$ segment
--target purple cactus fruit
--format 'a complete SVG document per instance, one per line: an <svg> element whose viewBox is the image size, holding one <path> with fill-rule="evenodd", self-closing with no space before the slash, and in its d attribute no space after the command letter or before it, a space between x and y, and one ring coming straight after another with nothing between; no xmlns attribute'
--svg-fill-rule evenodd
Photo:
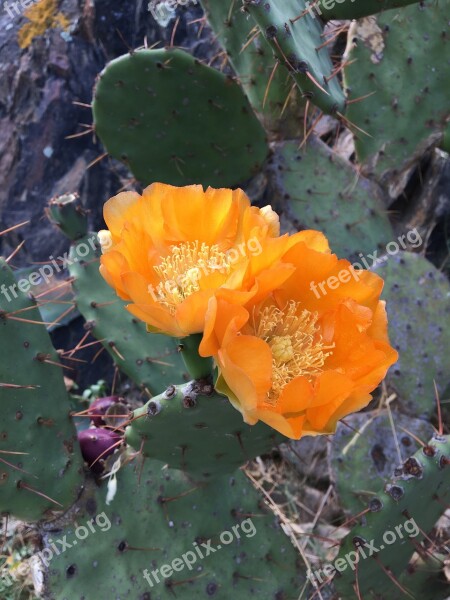
<svg viewBox="0 0 450 600"><path fill-rule="evenodd" d="M105 425L103 418L109 408L113 405L120 401L120 396L111 396L109 397L104 397L96 399L90 406L87 413L91 416L92 423L97 427L101 427Z"/></svg>
<svg viewBox="0 0 450 600"><path fill-rule="evenodd" d="M117 433L108 429L94 428L90 428L85 430L78 432L78 439L83 457L90 467L95 473L99 473L103 471L103 460L113 453L117 443L123 437Z"/></svg>

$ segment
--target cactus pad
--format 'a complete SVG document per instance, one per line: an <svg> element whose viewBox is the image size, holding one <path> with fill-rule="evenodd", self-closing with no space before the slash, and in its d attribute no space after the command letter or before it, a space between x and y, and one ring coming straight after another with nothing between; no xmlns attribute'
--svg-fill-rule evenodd
<svg viewBox="0 0 450 600"><path fill-rule="evenodd" d="M399 361L389 370L386 381L399 394L399 408L414 417L429 417L436 413L435 382L439 393L442 393L450 382L450 356L448 350L450 346L450 285L445 276L428 261L420 255L403 252L391 257L374 270L386 281L382 298L386 299L391 343L399 351Z"/></svg>
<svg viewBox="0 0 450 600"><path fill-rule="evenodd" d="M287 70L304 95L325 112L332 114L345 109L345 98L337 77L335 77L328 47L324 46L323 27L319 19L315 18L307 9L308 3L303 0L272 0L263 2L259 0L244 0L244 7L256 21L278 60Z"/></svg>
<svg viewBox="0 0 450 600"><path fill-rule="evenodd" d="M82 484L82 462L76 439L76 432L69 416L70 408L61 365L42 321L36 303L18 289L14 276L5 262L0 261L0 283L5 293L0 294L0 394L1 414L0 437L0 512L11 513L24 520L37 520L68 508L76 499Z"/></svg>
<svg viewBox="0 0 450 600"><path fill-rule="evenodd" d="M292 229L305 228L320 229L328 237L332 251L344 258L354 257L358 261L358 252L367 255L377 249L383 249L393 238L393 231L388 219L382 193L378 186L364 178L360 177L352 165L334 153L320 139L312 138L305 148L300 150L296 142L288 142L277 147L271 164L272 184L277 208L283 215L283 220L291 223Z"/></svg>
<svg viewBox="0 0 450 600"><path fill-rule="evenodd" d="M229 187L247 179L256 173L266 157L268 151L264 132L240 87L234 80L200 62L181 50L140 50L113 60L99 76L94 93L93 110L95 129L110 155L126 163L136 178L146 185L158 181L174 185L201 184L216 187Z"/></svg>
<svg viewBox="0 0 450 600"><path fill-rule="evenodd" d="M354 528L344 541L337 559L347 557L349 552L355 552L360 545L368 558L361 558L353 570L348 565L335 580L336 587L341 597L352 598L356 588L360 596L369 599L382 597L387 598L399 598L412 592L401 592L401 587L411 590L410 575L406 570L411 557L444 511L450 499L450 479L444 472L449 469L450 455L450 437L435 436L428 444L403 463L402 467L396 469L396 476L370 501L370 510L364 517L365 523ZM429 553L421 552L426 558ZM414 573L414 565L410 570Z"/></svg>
<svg viewBox="0 0 450 600"><path fill-rule="evenodd" d="M449 112L448 91L450 84L450 72L447 61L441 58L448 56L450 5L450 0L442 0L438 2L429 1L397 10L387 11L377 16L354 23L349 34L349 47L346 58L353 62L344 69L344 79L350 100L370 95L361 101L348 106L347 117L370 135L357 135L356 146L358 160L365 164L366 171L375 173L380 180L391 186L391 196L396 197L404 185L405 174L422 156L427 147L433 146L441 140Z"/></svg>
<svg viewBox="0 0 450 600"><path fill-rule="evenodd" d="M162 394L153 398L143 407L133 412L134 420L127 430L126 437L128 444L148 456L165 462L172 468L180 469L196 476L208 479L223 473L231 472L247 461L271 450L274 446L285 438L269 427L262 423L250 426L244 423L240 412L231 405L228 399L214 392L211 382L193 381L181 386L171 386Z"/></svg>
<svg viewBox="0 0 450 600"><path fill-rule="evenodd" d="M289 539L276 524L274 516L267 514L259 496L241 471L204 485L196 486L178 471L161 470L160 463L146 459L140 477L134 464L123 467L117 474L117 490L111 502L105 503L106 485L88 492L82 499L77 516L77 526L90 521L94 530L85 541L77 540L75 524L65 528L57 536L78 543L52 559L46 572L46 593L48 597L108 600L112 598L148 600L171 600L175 597L190 600L211 597L218 600L261 598L273 599L296 598L303 582L296 568L297 555ZM96 515L101 515L100 523L103 527L96 525ZM152 585L143 578L146 569ZM51 548L47 533L45 548ZM193 563L189 569L184 557ZM173 564L176 570L162 567ZM103 516L103 511L109 520L110 528ZM151 573L158 569L156 574L159 584ZM205 557L200 558L196 549Z"/></svg>
<svg viewBox="0 0 450 600"><path fill-rule="evenodd" d="M125 308L126 303L117 297L114 291L99 274L99 247L93 250L92 245L85 241L94 239L97 244L97 234L91 234L72 245L70 257L73 261L69 268L70 273L74 279L73 286L77 295L76 299L78 308L86 321L86 327L96 338L100 339L120 369L125 373L138 385L152 394L157 393L169 385L183 381L185 368L177 349L176 339L158 334L148 333L144 324L136 320ZM81 261L79 249L81 244L91 250Z"/></svg>

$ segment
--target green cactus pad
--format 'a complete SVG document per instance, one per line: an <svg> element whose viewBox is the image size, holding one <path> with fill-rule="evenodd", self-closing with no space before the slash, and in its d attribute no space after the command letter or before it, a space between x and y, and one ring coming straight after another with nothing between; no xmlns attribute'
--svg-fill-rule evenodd
<svg viewBox="0 0 450 600"><path fill-rule="evenodd" d="M450 0L431 1L401 9L388 11L375 17L354 23L349 34L350 47L347 51L346 60L355 61L344 69L344 79L350 100L370 96L349 106L346 115L356 125L366 131L369 135L357 134L356 145L358 160L365 165L365 171L375 173L379 179L391 188L393 198L401 192L409 168L418 162L426 149L440 142L450 112L448 93L450 86L450 70L444 57L448 56L450 7Z"/></svg>
<svg viewBox="0 0 450 600"><path fill-rule="evenodd" d="M72 546L51 560L45 575L45 597L64 600L84 598L88 600L132 599L141 600L206 599L222 600L259 598L278 600L296 598L304 582L297 569L297 555L289 538L285 536L243 473L239 471L205 485L196 485L179 472L161 468L160 463L146 459L143 466L132 464L122 468L117 475L117 492L109 505L105 502L106 486L88 491L82 499L76 518L76 525L85 527L89 520L93 529L85 540L77 539L77 529L75 525L65 526L61 532L44 536L45 548L52 550L50 539L65 539ZM143 578L146 569L152 586ZM156 574L159 584L151 573L158 569ZM189 570L184 558L192 563Z"/></svg>
<svg viewBox="0 0 450 600"><path fill-rule="evenodd" d="M38 520L55 512L64 510L77 499L82 483L82 462L76 441L76 432L69 416L70 408L61 365L41 318L37 304L18 289L13 274L5 262L0 260L0 353L0 512L12 513L18 518L26 520Z"/></svg>
<svg viewBox="0 0 450 600"><path fill-rule="evenodd" d="M421 255L402 252L389 258L382 264L378 265L375 271L386 281L382 297L387 301L390 341L399 353L399 361L389 370L386 381L399 395L399 408L411 416L428 418L436 413L435 381L438 393L442 394L450 380L450 285L445 276Z"/></svg>
<svg viewBox="0 0 450 600"><path fill-rule="evenodd" d="M342 559L338 566L342 569L340 578L335 578L335 583L338 593L344 598L353 598L357 581L360 597L370 600L377 598L402 598L408 596L395 584L393 579L409 591L413 598L419 597L413 593L413 581L406 570L409 562L419 543L423 541L444 511L450 500L450 481L448 474L450 455L450 437L436 436L413 456L405 461L401 468L396 470L396 476L380 490L370 503L370 511L365 514L363 524L355 527L345 539L340 549L337 560ZM359 544L361 557L356 568L350 568L348 553L356 551ZM365 560L361 552L366 554Z"/></svg>
<svg viewBox="0 0 450 600"><path fill-rule="evenodd" d="M169 385L182 382L186 370L177 348L177 340L160 334L147 333L145 324L136 320L125 308L126 303L119 299L112 288L108 285L99 273L99 253L97 235L93 233L74 244L71 249L69 271L74 280L73 284L76 294L77 307L86 320L86 329L91 331L92 335L100 340L121 370L143 389L149 390L150 394L158 393ZM88 254L84 254L88 248Z"/></svg>
<svg viewBox="0 0 450 600"><path fill-rule="evenodd" d="M284 221L290 224L290 229L309 228L322 230L329 240L332 251L342 258L355 258L358 262L358 254L369 255L377 249L383 250L388 242L395 238L388 219L382 192L377 185L358 175L353 166L335 153L319 139L312 137L304 149L299 149L297 142L288 142L275 148L275 152L270 167L273 191L277 209L281 212Z"/></svg>
<svg viewBox="0 0 450 600"><path fill-rule="evenodd" d="M235 81L216 70L206 66L182 50L139 50L110 62L99 77L94 91L93 110L95 129L110 155L126 163L136 178L146 185L158 181L174 185L201 184L216 187L230 187L247 179L256 173L265 159L268 151L264 132L240 87Z"/></svg>
<svg viewBox="0 0 450 600"><path fill-rule="evenodd" d="M326 2L319 2L315 10L324 20L343 19L356 19L378 13L387 10L406 6L420 2L417 0L344 0L333 0L330 4Z"/></svg>
<svg viewBox="0 0 450 600"><path fill-rule="evenodd" d="M235 0L200 0L210 25L226 51L232 66L239 77L239 81L248 97L253 108L268 130L285 131L292 137L294 131L299 129L302 120L297 95L292 92L292 81L284 68L279 67L274 71L276 60L272 49L266 39L261 33L255 36L254 23L241 9L241 3Z"/></svg>
<svg viewBox="0 0 450 600"><path fill-rule="evenodd" d="M133 415L135 419L125 432L128 444L150 457L167 463L170 467L188 472L198 478L211 478L234 470L247 461L267 452L286 438L263 423L250 426L244 423L241 413L232 406L227 398L214 392L212 384L207 382L193 381L181 386L171 386L162 394L151 399L145 406L134 411Z"/></svg>
<svg viewBox="0 0 450 600"><path fill-rule="evenodd" d="M329 459L330 471L343 507L353 515L362 511L378 489L382 481L390 477L399 463L399 449L403 460L411 455L420 445L412 436L425 441L434 433L431 424L423 420L410 418L396 412L392 414L395 430L394 434L387 410L351 415L345 418L345 423L339 424L336 434L332 437L329 446Z"/></svg>
<svg viewBox="0 0 450 600"><path fill-rule="evenodd" d="M50 200L47 211L50 220L62 230L64 234L73 240L83 237L88 233L88 223L87 214L80 202L76 194L66 194Z"/></svg>
<svg viewBox="0 0 450 600"><path fill-rule="evenodd" d="M254 0L244 0L244 7L256 21L279 61L289 72L303 94L326 113L344 112L345 104L345 98L337 77L333 77L333 67L328 48L324 47L323 26L320 20L316 18L306 10L308 3L303 0L272 0L268 1ZM303 12L305 13L302 17L297 19Z"/></svg>

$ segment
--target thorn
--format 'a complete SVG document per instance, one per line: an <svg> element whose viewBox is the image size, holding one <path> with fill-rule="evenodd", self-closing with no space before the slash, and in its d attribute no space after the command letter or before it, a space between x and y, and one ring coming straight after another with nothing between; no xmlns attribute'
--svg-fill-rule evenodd
<svg viewBox="0 0 450 600"><path fill-rule="evenodd" d="M174 40L176 32L177 29L180 21L180 16L178 16L173 27L171 36L170 43L169 47L172 48L174 47Z"/></svg>
<svg viewBox="0 0 450 600"><path fill-rule="evenodd" d="M108 152L105 152L92 161L92 162L87 165L86 170L90 169L92 167L101 161L106 157L108 156Z"/></svg>
<svg viewBox="0 0 450 600"><path fill-rule="evenodd" d="M75 105L80 106L82 107L91 109L93 105L77 101L73 101L72 104Z"/></svg>
<svg viewBox="0 0 450 600"><path fill-rule="evenodd" d="M22 481L17 482L17 487L20 489L24 489L29 491L38 495L63 508L63 505L58 502L45 494L33 488L27 484Z"/></svg>
<svg viewBox="0 0 450 600"><path fill-rule="evenodd" d="M330 96L330 93L322 87L308 70L305 73L308 78L323 92L327 95Z"/></svg>
<svg viewBox="0 0 450 600"><path fill-rule="evenodd" d="M306 143L309 137L314 130L315 127L322 118L323 118L324 114L321 110L318 116L313 123L308 133L305 135L303 140L299 147L299 149L303 147Z"/></svg>
<svg viewBox="0 0 450 600"><path fill-rule="evenodd" d="M418 443L423 447L425 447L428 445L424 442L414 434L407 429L401 426L398 427L409 435Z"/></svg>
<svg viewBox="0 0 450 600"><path fill-rule="evenodd" d="M18 228L30 223L30 221L28 220L13 226L1 232L0 231L0 236L1 236L10 232Z"/></svg>
<svg viewBox="0 0 450 600"><path fill-rule="evenodd" d="M377 93L378 92L374 91L370 93L355 99L345 101L347 106L352 104L357 103Z"/></svg>
<svg viewBox="0 0 450 600"><path fill-rule="evenodd" d="M118 369L117 365L114 365L114 373L111 391L111 395L114 395L115 389L116 384L119 373L119 369Z"/></svg>
<svg viewBox="0 0 450 600"><path fill-rule="evenodd" d="M273 68L267 84L265 92L262 106L264 110L266 101L268 96L269 90L275 74L279 65L279 61L276 61Z"/></svg>
<svg viewBox="0 0 450 600"><path fill-rule="evenodd" d="M14 469L23 473L31 476L35 478L36 479L38 479L38 477L26 471L4 459L0 457L0 462L1 462Z"/></svg>
<svg viewBox="0 0 450 600"><path fill-rule="evenodd" d="M25 243L25 240L23 240L11 254L6 258L5 262L8 263L12 260L17 253L18 253Z"/></svg>
<svg viewBox="0 0 450 600"><path fill-rule="evenodd" d="M73 134L67 136L66 135L64 139L74 139L82 137L91 133L94 133L94 128L89 129L79 133Z"/></svg>
<svg viewBox="0 0 450 600"><path fill-rule="evenodd" d="M340 117L349 128L353 127L365 135L371 138L373 137L368 133L364 130L360 128L353 123L343 115L339 112L335 113Z"/></svg>
<svg viewBox="0 0 450 600"><path fill-rule="evenodd" d="M384 572L399 589L406 595L407 595L414 600L414 596L400 584L393 574L392 574L388 568L384 566L376 555L372 555L372 558L377 562Z"/></svg>
<svg viewBox="0 0 450 600"><path fill-rule="evenodd" d="M438 434L443 437L443 425L441 409L439 394L436 382L434 379L433 381L437 406L438 424L439 429L438 430Z"/></svg>
<svg viewBox="0 0 450 600"><path fill-rule="evenodd" d="M93 364L101 354L101 353L105 351L105 347L104 346L96 353L91 362L91 364Z"/></svg>
<svg viewBox="0 0 450 600"><path fill-rule="evenodd" d="M30 320L24 319L17 317L11 316L7 314L6 317L7 318L11 320L13 320L30 324L36 324L41 325L50 326L53 324L47 322Z"/></svg>
<svg viewBox="0 0 450 600"><path fill-rule="evenodd" d="M330 81L344 69L344 68L357 61L357 59L352 59L354 60L343 62L329 77L325 76L326 81L328 82Z"/></svg>
<svg viewBox="0 0 450 600"><path fill-rule="evenodd" d="M29 389L33 390L41 387L38 385L20 385L9 383L0 383L0 390L1 388L12 389Z"/></svg>
<svg viewBox="0 0 450 600"><path fill-rule="evenodd" d="M288 94L284 103L280 114L280 118L282 117L287 107L291 96L296 87L296 83L294 83L291 88Z"/></svg>
<svg viewBox="0 0 450 600"><path fill-rule="evenodd" d="M188 495L199 489L200 489L206 485L207 484L200 484L176 496L172 497L160 497L159 501L161 504L165 504L179 499Z"/></svg>
<svg viewBox="0 0 450 600"><path fill-rule="evenodd" d="M293 19L289 19L291 23L292 24L301 19L307 14L311 12L312 10L321 0L314 0L314 2L306 9L299 15Z"/></svg>
<svg viewBox="0 0 450 600"><path fill-rule="evenodd" d="M134 50L129 46L124 37L118 28L116 28L116 31L119 36L121 40L124 44L130 54L132 55L134 54Z"/></svg>
<svg viewBox="0 0 450 600"><path fill-rule="evenodd" d="M123 443L123 441L124 440L120 439L101 453L89 466L91 468L107 453L111 451L112 449L117 447Z"/></svg>
<svg viewBox="0 0 450 600"><path fill-rule="evenodd" d="M248 46L260 35L261 31L261 30L258 29L255 34L251 36L249 40L243 45L239 53L240 54L245 51Z"/></svg>
<svg viewBox="0 0 450 600"><path fill-rule="evenodd" d="M371 511L371 508L367 508L362 511L356 515L351 517L348 519L343 523L334 529L330 532L331 534L343 527L345 527L349 524Z"/></svg>
<svg viewBox="0 0 450 600"><path fill-rule="evenodd" d="M114 342L109 342L109 346L114 353L121 358L121 360L125 361L125 359L122 355L118 350Z"/></svg>

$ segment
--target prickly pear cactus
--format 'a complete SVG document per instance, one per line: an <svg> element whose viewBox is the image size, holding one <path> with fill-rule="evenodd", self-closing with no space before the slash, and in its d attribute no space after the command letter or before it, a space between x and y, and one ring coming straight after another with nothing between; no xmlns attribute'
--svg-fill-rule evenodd
<svg viewBox="0 0 450 600"><path fill-rule="evenodd" d="M329 464L333 479L343 507L352 514L356 514L365 508L383 479L388 480L399 461L399 454L405 460L419 444L418 440L428 440L433 432L433 427L429 422L419 419L413 419L392 410L392 420L387 409L383 410L352 415L346 418L344 423L340 424L329 448Z"/></svg>
<svg viewBox="0 0 450 600"><path fill-rule="evenodd" d="M441 515L443 506L447 505L450 497L450 480L447 473L450 459L450 436L435 435L428 444L424 446L397 469L394 477L370 501L368 509L363 518L364 522L353 529L342 545L335 563L342 569L341 576L335 579L337 592L346 598L358 593L360 597L371 598L382 596L388 598L400 598L401 594L410 595L416 591L411 586L411 575L415 569L413 565L408 572L408 565L414 553L420 549L420 543L426 540L431 529ZM431 552L419 552L426 560ZM349 555L354 565L349 569ZM446 588L441 585L441 593Z"/></svg>
<svg viewBox="0 0 450 600"><path fill-rule="evenodd" d="M450 70L440 57L448 55L450 0L443 0L438 2L428 1L397 10L391 10L354 23L349 33L346 59L348 63L344 70L344 81L350 100L365 97L361 102L352 103L348 108L347 117L369 135L359 134L355 140L358 159L363 164L366 171L373 173L388 186L392 197L396 197L402 190L410 168L415 165L426 149L438 143L442 138L449 111L447 91L450 85Z"/></svg>
<svg viewBox="0 0 450 600"><path fill-rule="evenodd" d="M402 252L389 257L374 269L385 279L384 297L387 301L387 306L392 342L399 352L399 360L388 374L387 382L399 395L398 403L402 411L414 417L430 417L436 413L436 392L441 395L449 383L450 375L450 358L447 350L450 346L450 285L444 275L422 256L410 253ZM422 340L419 345L416 340Z"/></svg>
<svg viewBox="0 0 450 600"><path fill-rule="evenodd" d="M161 463L147 459L137 474L134 465L123 466L117 474L114 485L115 493L106 499L107 485L97 488L91 484L80 504L76 524L85 526L90 521L90 537L84 541L77 538L75 524L64 525L61 532L72 546L58 556L52 550L50 532L44 534L44 557L50 565L44 591L52 598L93 598L93 581L101 582L101 586L96 585L95 598L102 600L112 597L169 600L175 595L187 600L212 597L220 600L256 598L294 598L305 581L298 573L295 548L275 522L274 516L268 514L258 495L240 470L209 483L197 485L179 471L161 468ZM95 548L94 556L86 549L90 547Z"/></svg>
<svg viewBox="0 0 450 600"><path fill-rule="evenodd" d="M212 68L207 67L182 50L139 50L112 61L100 75L94 92L93 109L95 130L111 156L127 164L136 178L144 184L159 181L179 185L194 183L219 187L230 186L253 176L263 164L268 151L264 132L240 87L233 79Z"/></svg>
<svg viewBox="0 0 450 600"><path fill-rule="evenodd" d="M70 274L74 278L73 285L76 295L77 306L86 321L85 328L103 344L121 370L125 373L150 395L174 383L178 383L183 380L183 375L186 371L178 351L176 340L163 335L148 333L144 325L125 310L125 303L116 296L114 292L106 283L99 273L99 258L101 253L96 234L92 233L73 244L70 254L72 263L69 267ZM89 249L89 253L79 260L80 247ZM95 244L90 244L89 240L94 240Z"/></svg>
<svg viewBox="0 0 450 600"><path fill-rule="evenodd" d="M1 413L0 436L0 513L15 514L18 518L34 521L67 509L77 498L83 482L81 456L76 440L76 431L70 419L68 397L63 378L63 366L53 348L48 334L42 321L37 304L18 288L16 280L7 264L1 259L0 264L0 379L0 409Z"/></svg>
<svg viewBox="0 0 450 600"><path fill-rule="evenodd" d="M148 456L162 461L170 466L188 472L196 478L200 477L210 479L222 474L231 472L250 459L269 451L273 446L282 441L284 437L262 423L250 427L242 422L242 417L230 404L226 398L216 393L210 382L193 381L181 386L170 386L163 394L153 397L145 406L134 411L131 423L127 429L126 438L128 444ZM215 449L205 456L205 448Z"/></svg>
<svg viewBox="0 0 450 600"><path fill-rule="evenodd" d="M334 114L338 112L343 112L345 107L345 97L335 73L328 49L324 43L322 23L309 11L309 3L302 0L272 0L265 2L258 0L244 0L244 6L259 26L263 35L272 48L279 62L289 73L304 95L325 112Z"/></svg>
<svg viewBox="0 0 450 600"><path fill-rule="evenodd" d="M254 22L241 9L241 4L235 0L202 0L202 4L210 24L226 52L227 56L238 77L240 83L257 115L259 116L267 130L284 131L292 135L295 130L299 130L299 123L301 116L298 94L284 68L278 66L272 49L262 33L255 32Z"/></svg>
<svg viewBox="0 0 450 600"><path fill-rule="evenodd" d="M359 254L366 255L378 248L383 249L394 236L384 203L385 198L381 189L374 183L358 175L353 166L341 157L335 154L319 139L313 137L303 149L299 149L297 142L287 142L276 147L270 163L271 186L273 191L274 202L288 227L293 230L301 228L319 229L325 232L334 251L340 256L359 259Z"/></svg>

